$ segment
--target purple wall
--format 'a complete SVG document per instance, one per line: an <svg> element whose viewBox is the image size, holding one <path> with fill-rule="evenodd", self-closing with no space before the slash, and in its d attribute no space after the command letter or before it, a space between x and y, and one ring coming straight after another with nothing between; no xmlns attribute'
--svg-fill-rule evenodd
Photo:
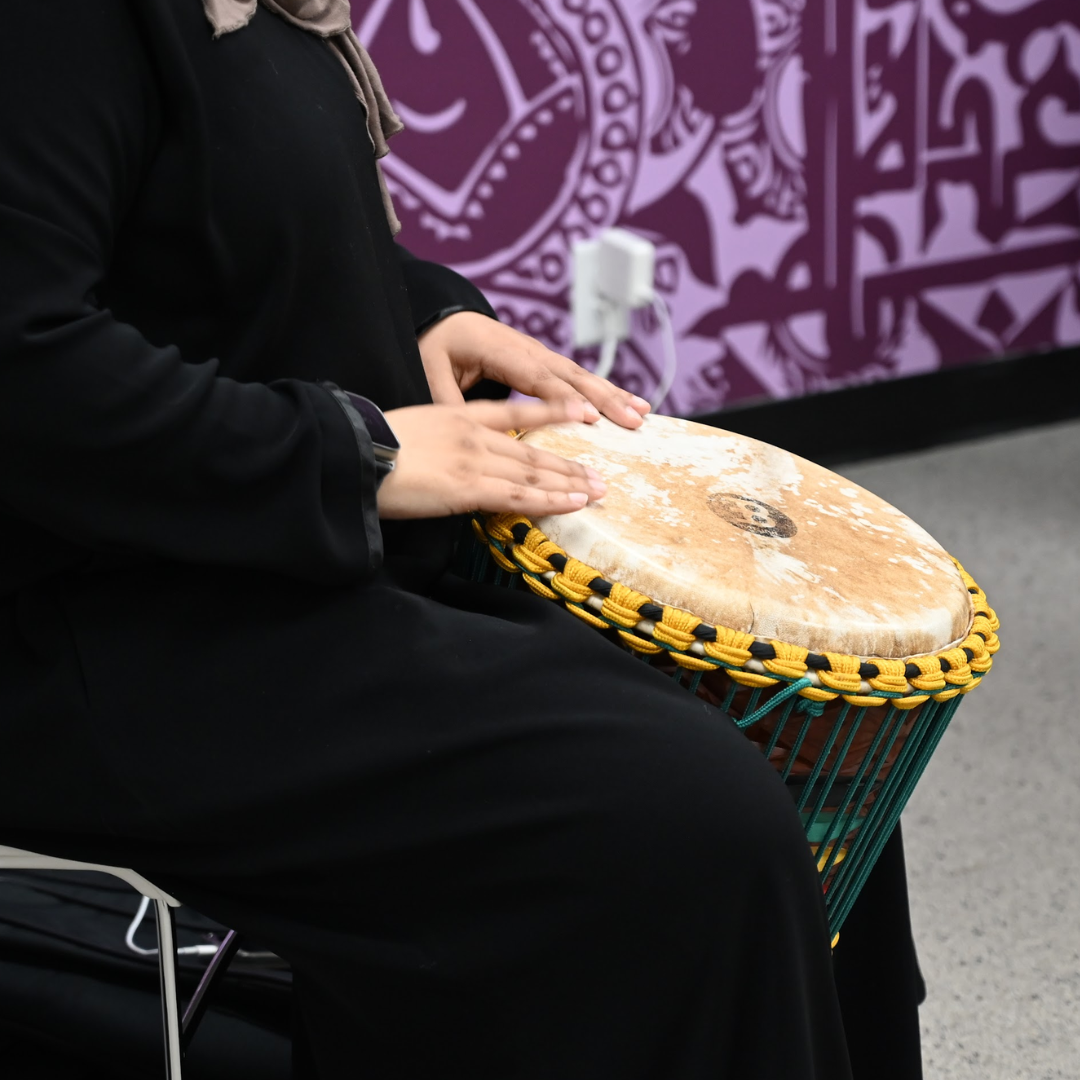
<svg viewBox="0 0 1080 1080"><path fill-rule="evenodd" d="M386 169L406 231L401 239L419 254L455 265L480 283L507 320L565 352L569 347L568 256L573 239L619 223L652 237L660 246L659 276L678 331L681 372L667 410L690 416L757 394L779 397L925 371L997 353L1080 343L1080 0L353 0L356 23L410 129L396 141ZM661 346L645 316L635 346L624 348L615 378L646 397L658 380Z"/></svg>

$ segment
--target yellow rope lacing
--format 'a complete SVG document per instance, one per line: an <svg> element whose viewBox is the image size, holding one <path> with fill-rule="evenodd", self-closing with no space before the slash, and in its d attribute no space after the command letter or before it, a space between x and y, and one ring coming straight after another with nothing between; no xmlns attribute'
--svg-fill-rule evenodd
<svg viewBox="0 0 1080 1080"><path fill-rule="evenodd" d="M722 627L712 627L685 610L657 604L646 596L617 583L606 581L598 571L575 559L537 529L529 519L516 515L496 515L474 521L475 533L502 571L522 573L529 588L548 600L559 601L582 620L599 629L616 629L625 645L642 654L669 653L681 667L701 673L722 668L740 685L760 689L812 678L816 684L799 690L800 696L821 704L841 699L855 706L889 706L910 710L931 699L942 702L973 690L990 670L999 647L997 631L1001 626L985 595L957 561L953 560L971 597L975 614L969 635L955 648L906 660L864 658L834 653L813 654L805 648L779 641L760 642L754 635Z"/></svg>

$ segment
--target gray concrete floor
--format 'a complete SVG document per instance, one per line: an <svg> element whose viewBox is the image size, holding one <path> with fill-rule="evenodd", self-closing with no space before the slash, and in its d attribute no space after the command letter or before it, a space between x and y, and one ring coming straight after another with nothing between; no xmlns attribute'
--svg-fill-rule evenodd
<svg viewBox="0 0 1080 1080"><path fill-rule="evenodd" d="M962 563L986 591L1001 620L1001 652L986 682L964 702L906 811L904 821L916 937L929 995L922 1012L926 1080L1078 1080L1080 1076L1080 423L1070 423L837 470L897 506L931 532Z"/></svg>

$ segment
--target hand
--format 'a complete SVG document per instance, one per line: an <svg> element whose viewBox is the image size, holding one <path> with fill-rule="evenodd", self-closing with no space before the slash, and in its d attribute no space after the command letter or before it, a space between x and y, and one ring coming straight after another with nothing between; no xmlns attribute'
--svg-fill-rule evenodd
<svg viewBox="0 0 1080 1080"><path fill-rule="evenodd" d="M484 402L452 406L434 405L397 409L386 414L401 446L395 469L383 482L378 493L379 516L384 519L436 518L480 510L492 513L513 512L533 516L570 513L603 496L607 488L594 471L511 438L506 431L584 419L584 407L578 401L550 404Z"/></svg>
<svg viewBox="0 0 1080 1080"><path fill-rule="evenodd" d="M464 312L445 318L420 337L419 345L433 400L442 404L461 404L464 392L485 378L499 382L519 392L552 403L578 401L585 406L584 421L593 423L602 415L623 427L638 428L650 410L649 403L592 374L571 360L548 349L539 342L482 314Z"/></svg>

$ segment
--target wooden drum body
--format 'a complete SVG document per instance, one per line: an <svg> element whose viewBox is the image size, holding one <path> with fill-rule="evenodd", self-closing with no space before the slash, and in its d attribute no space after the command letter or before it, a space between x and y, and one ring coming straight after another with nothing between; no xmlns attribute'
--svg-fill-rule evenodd
<svg viewBox="0 0 1080 1080"><path fill-rule="evenodd" d="M530 443L597 469L610 486L604 499L575 514L530 521L510 514L478 518L473 576L526 584L725 710L779 769L796 802L818 861L833 929L838 931L963 695L973 689L991 668L999 624L982 591L927 533L898 510L841 477L777 448L713 428L667 417L650 417L636 433L609 423L558 426L524 435Z"/></svg>

